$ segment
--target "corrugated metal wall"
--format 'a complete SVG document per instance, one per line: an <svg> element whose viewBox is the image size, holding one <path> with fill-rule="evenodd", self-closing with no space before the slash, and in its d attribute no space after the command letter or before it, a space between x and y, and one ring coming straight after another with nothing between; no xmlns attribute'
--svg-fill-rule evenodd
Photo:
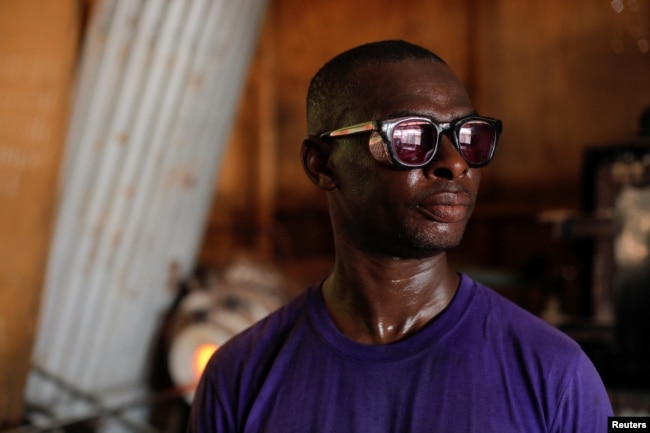
<svg viewBox="0 0 650 433"><path fill-rule="evenodd" d="M174 295L168 281L188 273L193 265L212 196L212 188L223 145L227 142L239 95L257 37L266 2L262 0L107 0L98 4L86 38L75 105L64 162L58 218L50 256L40 324L26 396L27 403L47 410L56 418L76 416L144 394L148 359L160 316Z"/></svg>

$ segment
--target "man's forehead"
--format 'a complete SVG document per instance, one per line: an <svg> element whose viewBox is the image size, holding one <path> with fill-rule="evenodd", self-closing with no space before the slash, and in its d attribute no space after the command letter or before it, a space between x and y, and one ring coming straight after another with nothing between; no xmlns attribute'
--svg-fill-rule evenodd
<svg viewBox="0 0 650 433"><path fill-rule="evenodd" d="M385 116L394 112L415 112L436 117L448 117L469 112L473 110L471 102L464 88L453 72L446 64L434 60L425 59L380 63L373 65L364 65L357 68L355 78L359 84L355 97L355 104L361 115L377 117Z"/></svg>
<svg viewBox="0 0 650 433"><path fill-rule="evenodd" d="M353 67L349 73L352 79L362 80L366 83L371 83L385 80L389 80L394 76L410 75L411 76L423 74L442 80L456 78L450 67L446 63L433 59L406 59L397 61L393 60L379 61L359 64Z"/></svg>

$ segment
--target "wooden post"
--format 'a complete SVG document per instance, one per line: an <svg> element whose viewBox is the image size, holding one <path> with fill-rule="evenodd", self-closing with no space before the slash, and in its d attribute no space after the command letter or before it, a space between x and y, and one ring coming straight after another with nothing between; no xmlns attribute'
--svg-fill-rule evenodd
<svg viewBox="0 0 650 433"><path fill-rule="evenodd" d="M276 84L275 69L275 63L277 54L274 48L277 41L275 33L274 10L269 8L267 19L261 33L259 50L260 60L259 101L259 133L257 160L258 175L256 188L257 194L256 199L258 204L257 223L260 229L256 247L259 254L266 260L271 260L274 255L274 234L273 222L275 207L277 176L277 125L275 117L277 103L275 89Z"/></svg>
<svg viewBox="0 0 650 433"><path fill-rule="evenodd" d="M0 170L0 429L19 425L23 416L23 392L28 371L37 322L48 251L55 212L58 171L65 139L73 71L80 31L79 2L72 0L1 0L0 5Z"/></svg>

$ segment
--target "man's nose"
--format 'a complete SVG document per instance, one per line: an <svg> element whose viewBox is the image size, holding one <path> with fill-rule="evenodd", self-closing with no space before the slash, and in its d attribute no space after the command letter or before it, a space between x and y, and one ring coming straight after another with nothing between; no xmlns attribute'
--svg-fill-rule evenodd
<svg viewBox="0 0 650 433"><path fill-rule="evenodd" d="M469 169L467 162L462 157L453 144L452 139L446 134L442 134L441 139L436 154L431 162L424 169L426 172L427 176L441 177L447 179L453 179L465 175Z"/></svg>

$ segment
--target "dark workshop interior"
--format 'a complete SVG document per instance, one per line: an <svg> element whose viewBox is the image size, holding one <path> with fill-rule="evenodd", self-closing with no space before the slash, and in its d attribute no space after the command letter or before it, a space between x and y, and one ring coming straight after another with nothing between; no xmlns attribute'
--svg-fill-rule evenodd
<svg viewBox="0 0 650 433"><path fill-rule="evenodd" d="M617 415L650 416L650 3L643 0L515 0L412 0L406 3L387 0L241 0L229 2L195 0L1 0L0 11L0 432L183 432L197 372L218 346L328 273L334 256L325 195L309 182L299 162L299 146L306 131L305 98L309 79L327 60L349 47L379 39L403 39L425 46L443 57L458 74L479 112L503 120L504 130L494 161L484 169L478 203L461 246L449 254L453 265L567 333L583 347L603 377Z"/></svg>

